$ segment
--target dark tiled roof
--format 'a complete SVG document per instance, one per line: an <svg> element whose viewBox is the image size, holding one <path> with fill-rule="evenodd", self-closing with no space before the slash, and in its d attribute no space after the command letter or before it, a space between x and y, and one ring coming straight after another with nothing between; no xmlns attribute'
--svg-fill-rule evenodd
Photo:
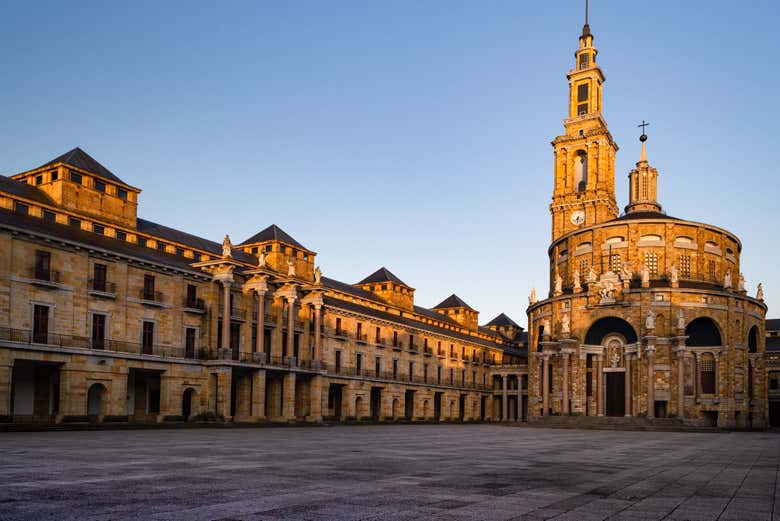
<svg viewBox="0 0 780 521"><path fill-rule="evenodd" d="M469 305L464 302L461 298L454 294L453 294L437 305L432 308L434 309L457 308L463 307L468 309L474 311Z"/></svg>
<svg viewBox="0 0 780 521"><path fill-rule="evenodd" d="M102 165L88 154L78 147L76 147L38 168L41 168L59 163L62 163L76 167L111 181L117 182L127 186L127 184Z"/></svg>
<svg viewBox="0 0 780 521"><path fill-rule="evenodd" d="M332 289L346 293L351 295L385 304L387 303L375 294L371 292L347 283L342 282L323 276L321 280L323 286Z"/></svg>
<svg viewBox="0 0 780 521"><path fill-rule="evenodd" d="M50 205L54 205L54 202L41 190L27 183L15 180L4 176L0 176L0 192L5 192L43 204Z"/></svg>
<svg viewBox="0 0 780 521"><path fill-rule="evenodd" d="M667 215L663 212L643 211L636 211L638 212L633 212L622 215L613 220L626 220L649 219L658 219L681 220L681 219Z"/></svg>
<svg viewBox="0 0 780 521"><path fill-rule="evenodd" d="M189 266L194 260L177 255L164 253L157 250L64 225L50 222L39 218L17 214L4 209L0 209L0 227L6 227L19 229L48 236L61 241L100 249L150 262L190 271L199 271Z"/></svg>
<svg viewBox="0 0 780 521"><path fill-rule="evenodd" d="M766 319L765 324L765 329L768 330L780 330L780 319Z"/></svg>
<svg viewBox="0 0 780 521"><path fill-rule="evenodd" d="M252 244L268 241L278 241L286 243L302 249L307 249L288 234L276 225L273 224L239 244L241 245Z"/></svg>
<svg viewBox="0 0 780 521"><path fill-rule="evenodd" d="M517 324L505 314L502 313L496 317L487 324L487 326L503 326L522 327Z"/></svg>
<svg viewBox="0 0 780 521"><path fill-rule="evenodd" d="M218 243L159 224L138 217L137 222L137 229L139 232L149 234L163 239L169 241L183 244L193 248L207 251L217 256L222 256L222 245ZM234 248L232 252L233 257L236 261L256 264L258 259L254 256Z"/></svg>
<svg viewBox="0 0 780 521"><path fill-rule="evenodd" d="M523 344L527 344L528 340L528 332L524 331L519 331L516 335L513 341Z"/></svg>
<svg viewBox="0 0 780 521"><path fill-rule="evenodd" d="M775 352L780 351L780 337L766 337L766 351L770 351Z"/></svg>
<svg viewBox="0 0 780 521"><path fill-rule="evenodd" d="M485 339L473 337L468 335L435 326L406 317L402 317L398 315L381 311L354 303L341 300L333 297L325 296L323 299L326 306L338 308L363 314L380 319L394 322L434 333L450 336L465 341L477 344L501 349L516 356L520 354L520 350L511 346L502 345Z"/></svg>
<svg viewBox="0 0 780 521"><path fill-rule="evenodd" d="M366 284L382 282L392 282L408 287L410 287L402 281L396 276L384 267L381 268L358 283L359 284Z"/></svg>

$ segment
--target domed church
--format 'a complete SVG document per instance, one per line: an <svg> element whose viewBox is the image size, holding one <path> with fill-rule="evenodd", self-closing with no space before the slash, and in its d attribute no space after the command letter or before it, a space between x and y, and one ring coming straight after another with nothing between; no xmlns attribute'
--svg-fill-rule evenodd
<svg viewBox="0 0 780 521"><path fill-rule="evenodd" d="M604 75L598 63L594 39L586 20L575 56L575 68L569 71L569 115L564 121L565 133L552 141L554 156L554 185L550 210L552 218L552 242L548 250L550 291L547 298L538 301L533 290L527 308L529 331L529 416L532 421L552 421L551 416L612 416L645 418L647 423L667 422L734 428L763 428L767 422L767 394L764 361L764 323L766 310L760 285L755 298L746 294L740 262L743 247L738 237L723 228L667 215L658 201L658 171L648 162L644 121L639 160L629 174L629 202L621 215L616 201L614 166L618 149L602 114Z"/></svg>

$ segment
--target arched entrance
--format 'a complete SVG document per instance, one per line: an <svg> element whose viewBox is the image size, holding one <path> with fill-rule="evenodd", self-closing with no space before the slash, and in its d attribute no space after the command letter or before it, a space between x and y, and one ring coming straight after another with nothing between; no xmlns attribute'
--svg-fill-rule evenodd
<svg viewBox="0 0 780 521"><path fill-rule="evenodd" d="M700 347L721 346L722 342L719 329L714 321L708 317L699 317L690 322L685 329L685 333L687 337L686 346Z"/></svg>
<svg viewBox="0 0 780 521"><path fill-rule="evenodd" d="M195 403L196 391L192 388L188 388L183 392L182 405L182 414L184 421L188 421L194 413L193 407Z"/></svg>
<svg viewBox="0 0 780 521"><path fill-rule="evenodd" d="M749 353L758 353L758 326L753 326L750 330L748 337L748 349Z"/></svg>
<svg viewBox="0 0 780 521"><path fill-rule="evenodd" d="M104 385L99 383L95 383L90 386L87 397L87 413L91 420L97 421L103 414L103 399L106 389Z"/></svg>
<svg viewBox="0 0 780 521"><path fill-rule="evenodd" d="M603 346L601 365L588 361L590 384L589 388L596 397L597 415L602 413L608 416L624 416L626 412L626 403L627 399L626 386L627 382L625 355L626 346L637 342L637 335L635 330L626 320L616 317L605 317L594 322L586 333L585 344L591 346Z"/></svg>

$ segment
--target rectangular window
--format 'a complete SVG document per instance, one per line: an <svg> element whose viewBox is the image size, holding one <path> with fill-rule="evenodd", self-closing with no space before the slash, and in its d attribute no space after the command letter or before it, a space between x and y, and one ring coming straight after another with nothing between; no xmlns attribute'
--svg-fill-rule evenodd
<svg viewBox="0 0 780 521"><path fill-rule="evenodd" d="M142 354L153 354L154 348L154 336L155 326L154 322L148 321L142 321Z"/></svg>
<svg viewBox="0 0 780 521"><path fill-rule="evenodd" d="M56 181L58 178L58 170L57 172L56 170L51 172L51 181Z"/></svg>
<svg viewBox="0 0 780 521"><path fill-rule="evenodd" d="M104 193L106 192L107 185L103 182L96 179L94 183L94 186L97 191Z"/></svg>
<svg viewBox="0 0 780 521"><path fill-rule="evenodd" d="M342 322L341 318L336 318L335 333L339 337L342 333Z"/></svg>
<svg viewBox="0 0 780 521"><path fill-rule="evenodd" d="M268 253L272 251L272 244L271 246L270 244L265 246L265 252Z"/></svg>
<svg viewBox="0 0 780 521"><path fill-rule="evenodd" d="M336 350L338 351L335 351L335 359L334 364L336 373L340 373L341 371L341 351Z"/></svg>
<svg viewBox="0 0 780 521"><path fill-rule="evenodd" d="M185 330L185 358L195 358L196 330L195 328L186 327Z"/></svg>
<svg viewBox="0 0 780 521"><path fill-rule="evenodd" d="M106 315L102 314L92 314L92 326L91 345L92 349L105 349L106 325Z"/></svg>
<svg viewBox="0 0 780 521"><path fill-rule="evenodd" d="M356 357L356 366L355 364L356 370L356 375L361 375L362 371L362 354L357 352Z"/></svg>
<svg viewBox="0 0 780 521"><path fill-rule="evenodd" d="M428 382L428 373L429 367L427 363L424 364L423 378L423 382L427 384Z"/></svg>
<svg viewBox="0 0 780 521"><path fill-rule="evenodd" d="M414 362L409 362L409 380L410 382L413 380L414 370Z"/></svg>
<svg viewBox="0 0 780 521"><path fill-rule="evenodd" d="M105 233L105 227L101 225L94 223L93 222L92 231L95 233L100 235L104 235Z"/></svg>
<svg viewBox="0 0 780 521"><path fill-rule="evenodd" d="M584 279L587 275L589 271L590 265L589 259L585 258L583 258L579 260L579 268L580 276Z"/></svg>
<svg viewBox="0 0 780 521"><path fill-rule="evenodd" d="M71 171L69 175L70 175L70 180L75 183L80 184L82 184L83 179L81 174Z"/></svg>
<svg viewBox="0 0 780 521"><path fill-rule="evenodd" d="M51 277L50 264L51 266L51 256L50 252L40 250L36 250L35 257L35 268L34 277L38 280L49 281Z"/></svg>
<svg viewBox="0 0 780 521"><path fill-rule="evenodd" d="M52 222L52 223L56 222L56 214L53 212L44 209L43 214L43 219L48 222Z"/></svg>
<svg viewBox="0 0 780 521"><path fill-rule="evenodd" d="M241 324L234 322L230 324L230 347L233 355L235 358L238 354L240 342L240 332Z"/></svg>
<svg viewBox="0 0 780 521"><path fill-rule="evenodd" d="M175 254L178 256L184 256L184 249L180 247L176 247L175 250Z"/></svg>
<svg viewBox="0 0 780 521"><path fill-rule="evenodd" d="M144 276L143 295L143 299L151 301L155 300L155 278L153 275L145 274Z"/></svg>
<svg viewBox="0 0 780 521"><path fill-rule="evenodd" d="M143 247L147 247L148 242L146 238L144 237L137 237L137 241L138 245Z"/></svg>
<svg viewBox="0 0 780 521"><path fill-rule="evenodd" d="M588 102L589 86L587 83L585 83L578 85L577 90L577 102Z"/></svg>
<svg viewBox="0 0 780 521"><path fill-rule="evenodd" d="M437 384L441 384L442 376L442 370L441 366L438 366L437 369Z"/></svg>
<svg viewBox="0 0 780 521"><path fill-rule="evenodd" d="M679 259L680 265L680 276L683 278L691 278L691 257L688 255L680 255Z"/></svg>
<svg viewBox="0 0 780 521"><path fill-rule="evenodd" d="M33 308L33 337L32 339L33 343L45 344L49 343L49 306L35 304Z"/></svg>
<svg viewBox="0 0 780 521"><path fill-rule="evenodd" d="M15 213L23 215L29 215L29 209L28 205L22 203L17 201L16 203L15 201L14 209Z"/></svg>
<svg viewBox="0 0 780 521"><path fill-rule="evenodd" d="M93 268L92 290L104 292L107 290L107 266L103 264L96 263Z"/></svg>
<svg viewBox="0 0 780 521"><path fill-rule="evenodd" d="M395 359L393 361L393 379L396 380L398 379L398 361L399 360Z"/></svg>
<svg viewBox="0 0 780 521"><path fill-rule="evenodd" d="M377 356L375 359L375 376L379 377L381 372L381 357Z"/></svg>
<svg viewBox="0 0 780 521"><path fill-rule="evenodd" d="M581 54L579 58L579 69L582 70L588 68L589 64L589 55L587 54Z"/></svg>
<svg viewBox="0 0 780 521"><path fill-rule="evenodd" d="M449 373L449 379L450 385L454 385L454 369L452 368L450 368Z"/></svg>
<svg viewBox="0 0 780 521"><path fill-rule="evenodd" d="M715 394L716 390L714 364L714 360L700 360L700 366L701 390L703 394Z"/></svg>
<svg viewBox="0 0 780 521"><path fill-rule="evenodd" d="M128 194L127 190L120 188L118 188L117 191L117 195L120 199L125 200L129 199L128 198Z"/></svg>
<svg viewBox="0 0 780 521"><path fill-rule="evenodd" d="M167 246L164 242L158 241L157 240L157 244L156 249L161 252L165 252L167 247Z"/></svg>
<svg viewBox="0 0 780 521"><path fill-rule="evenodd" d="M68 222L69 226L79 229L81 228L81 220L73 217L69 217Z"/></svg>
<svg viewBox="0 0 780 521"><path fill-rule="evenodd" d="M41 175L39 175L35 177L35 185L41 185L43 182L43 176Z"/></svg>
<svg viewBox="0 0 780 521"><path fill-rule="evenodd" d="M620 272L622 264L622 259L620 254L611 254L610 257L609 265L610 270L616 273Z"/></svg>
<svg viewBox="0 0 780 521"><path fill-rule="evenodd" d="M415 351L416 349L416 347L414 343L414 335L410 334L409 337L409 350L411 351Z"/></svg>
<svg viewBox="0 0 780 521"><path fill-rule="evenodd" d="M658 275L658 254L653 252L646 252L644 256L645 264L648 270L651 277L654 277Z"/></svg>
<svg viewBox="0 0 780 521"><path fill-rule="evenodd" d="M454 344L451 344L450 347L450 358L455 358L455 355Z"/></svg>
<svg viewBox="0 0 780 521"><path fill-rule="evenodd" d="M197 302L197 286L192 284L187 284L186 295L186 299L185 306L189 308L197 308L198 303Z"/></svg>
<svg viewBox="0 0 780 521"><path fill-rule="evenodd" d="M579 115L583 115L588 113L588 105L589 104L585 103L583 104L579 104L577 108L577 114Z"/></svg>
<svg viewBox="0 0 780 521"><path fill-rule="evenodd" d="M358 341L359 340L361 340L363 336L362 335L362 323L358 322L356 326L356 332Z"/></svg>
<svg viewBox="0 0 780 521"><path fill-rule="evenodd" d="M716 280L717 275L716 268L716 262L713 260L709 260L708 263L708 273L710 280Z"/></svg>
<svg viewBox="0 0 780 521"><path fill-rule="evenodd" d="M380 342L381 344L381 329L380 327L376 327L375 334L375 343L379 344Z"/></svg>
<svg viewBox="0 0 780 521"><path fill-rule="evenodd" d="M393 346L399 346L398 336L398 332L394 330L393 335Z"/></svg>

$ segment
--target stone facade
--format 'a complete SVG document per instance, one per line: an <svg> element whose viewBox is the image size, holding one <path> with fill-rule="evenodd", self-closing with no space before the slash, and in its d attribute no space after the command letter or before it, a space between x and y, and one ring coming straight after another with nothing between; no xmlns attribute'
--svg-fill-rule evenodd
<svg viewBox="0 0 780 521"><path fill-rule="evenodd" d="M568 75L571 89L569 117L564 123L566 133L554 139L555 177L551 211L553 241L548 251L550 266L550 295L537 303L533 295L528 310L529 338L529 416L555 415L676 417L691 423L706 423L728 428L763 427L767 426L767 383L764 353L764 322L766 310L762 295L748 297L740 268L741 243L737 237L722 228L665 215L657 201L658 171L649 165L643 133L640 159L630 174L629 204L619 217L614 192L614 154L617 150L601 112L601 90L604 77L596 64L593 37L587 24L580 39L576 67Z"/></svg>
<svg viewBox="0 0 780 521"><path fill-rule="evenodd" d="M248 422L395 421L494 421L523 418L524 391L527 386L524 330L503 315L486 326L478 326L478 313L454 295L431 310L414 305L414 290L384 268L355 285L323 277L315 262L316 254L273 225L235 247L226 236L222 245L137 218L140 189L129 186L78 148L43 166L0 181L0 420L15 422L151 422L199 420Z"/></svg>

